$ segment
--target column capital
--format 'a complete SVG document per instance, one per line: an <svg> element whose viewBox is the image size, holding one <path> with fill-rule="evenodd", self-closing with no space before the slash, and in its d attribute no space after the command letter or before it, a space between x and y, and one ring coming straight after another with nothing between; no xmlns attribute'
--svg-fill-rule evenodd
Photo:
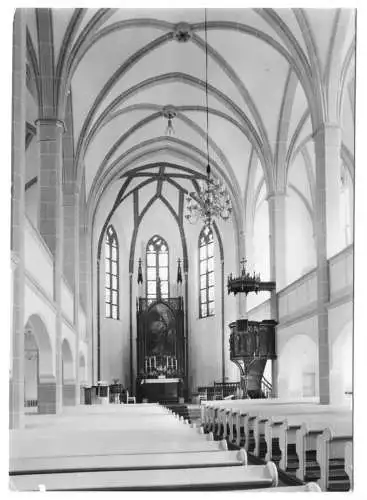
<svg viewBox="0 0 367 500"><path fill-rule="evenodd" d="M54 125L58 127L62 128L63 132L67 131L66 130L65 122L62 120L58 118L50 117L42 117L44 118L39 118L35 120L35 124L37 128L44 126L50 126Z"/></svg>
<svg viewBox="0 0 367 500"><path fill-rule="evenodd" d="M326 122L321 124L320 124L312 134L312 138L316 138L316 137L325 132L325 130L333 130L337 131L340 130L341 132L341 126L339 123L333 122Z"/></svg>
<svg viewBox="0 0 367 500"><path fill-rule="evenodd" d="M277 198L285 197L289 194L285 191L271 191L273 192L269 192L266 197L266 201L268 201L273 200Z"/></svg>

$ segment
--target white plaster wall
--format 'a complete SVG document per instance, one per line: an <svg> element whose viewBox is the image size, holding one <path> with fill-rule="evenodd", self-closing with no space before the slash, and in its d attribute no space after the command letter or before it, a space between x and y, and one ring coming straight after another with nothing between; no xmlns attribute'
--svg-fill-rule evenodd
<svg viewBox="0 0 367 500"><path fill-rule="evenodd" d="M285 201L286 209L286 262L285 266L286 274L286 284L291 283L308 272L316 266L316 256L312 222L305 206L297 194L289 190Z"/></svg>
<svg viewBox="0 0 367 500"><path fill-rule="evenodd" d="M270 262L269 239L269 214L268 203L264 200L257 207L254 220L253 239L253 251L252 262L250 261L247 265L247 269L251 274L255 271L256 274L260 274L262 280L265 281L270 279ZM267 292L261 292L258 294L249 294L247 297L247 307L249 311L268 299L271 293Z"/></svg>
<svg viewBox="0 0 367 500"><path fill-rule="evenodd" d="M62 278L61 295L61 300L62 310L65 315L69 320L69 321L73 323L74 319L74 298L73 294L68 285L64 277Z"/></svg>
<svg viewBox="0 0 367 500"><path fill-rule="evenodd" d="M353 303L350 301L336 307L330 308L328 312L329 322L329 349L330 371L330 389L331 403L347 405L351 404L351 396L344 393L353 391Z"/></svg>
<svg viewBox="0 0 367 500"><path fill-rule="evenodd" d="M316 271L309 273L287 287L278 294L278 299L279 321L281 322L289 316L302 312L303 310L311 308L316 305L317 297L317 288Z"/></svg>
<svg viewBox="0 0 367 500"><path fill-rule="evenodd" d="M313 396L319 397L318 377L319 379L318 356L318 335L317 316L300 321L287 327L277 327L277 334L278 367L279 371L278 378L278 393L279 397L298 398ZM311 385L311 380L314 381L314 394L312 394Z"/></svg>
<svg viewBox="0 0 367 500"><path fill-rule="evenodd" d="M36 229L32 225L26 217L25 222L25 268L49 295L51 297L53 297L53 260L51 255L44 242Z"/></svg>
<svg viewBox="0 0 367 500"><path fill-rule="evenodd" d="M271 319L271 310L270 299L269 299L254 308L248 311L248 319L254 321L259 321Z"/></svg>
<svg viewBox="0 0 367 500"><path fill-rule="evenodd" d="M85 313L81 307L79 307L79 337L81 341L85 341L86 337L86 317Z"/></svg>
<svg viewBox="0 0 367 500"><path fill-rule="evenodd" d="M38 315L44 324L48 334L52 352L52 369L50 375L55 376L55 331L56 311L47 302L43 297L26 278L25 289L25 310L24 315L26 324L31 315ZM40 355L40 368L42 372L42 355Z"/></svg>
<svg viewBox="0 0 367 500"><path fill-rule="evenodd" d="M344 293L352 291L353 283L353 246L349 246L336 256L329 260L330 295L331 301Z"/></svg>

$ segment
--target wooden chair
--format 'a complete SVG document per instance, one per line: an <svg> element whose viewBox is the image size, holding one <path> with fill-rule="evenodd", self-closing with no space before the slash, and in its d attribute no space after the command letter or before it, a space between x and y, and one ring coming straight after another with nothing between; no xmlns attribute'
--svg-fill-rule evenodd
<svg viewBox="0 0 367 500"><path fill-rule="evenodd" d="M136 404L136 397L134 396L130 396L128 391L126 389L126 404Z"/></svg>

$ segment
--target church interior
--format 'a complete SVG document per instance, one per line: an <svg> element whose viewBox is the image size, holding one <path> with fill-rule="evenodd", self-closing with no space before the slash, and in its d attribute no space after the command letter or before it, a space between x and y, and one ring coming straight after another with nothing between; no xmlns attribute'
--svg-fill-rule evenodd
<svg viewBox="0 0 367 500"><path fill-rule="evenodd" d="M342 491L353 490L353 318L356 13L354 9L207 9L23 8L15 11L13 28L11 255L11 330L9 379L10 488L23 491L177 490Z"/></svg>

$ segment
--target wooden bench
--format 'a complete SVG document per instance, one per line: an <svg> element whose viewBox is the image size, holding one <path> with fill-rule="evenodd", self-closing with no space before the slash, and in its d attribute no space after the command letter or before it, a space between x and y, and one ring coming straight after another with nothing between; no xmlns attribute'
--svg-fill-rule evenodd
<svg viewBox="0 0 367 500"><path fill-rule="evenodd" d="M249 409L245 412L240 412L238 421L239 426L242 418L243 422L243 442L239 442L245 446L246 451L252 452L259 455L260 435L264 438L265 443L265 423L271 418L277 415L283 418L291 414L303 414L317 412L323 412L326 410L320 405L306 403L304 404L283 404L259 407L257 408ZM242 439L241 426L239 429L239 433Z"/></svg>
<svg viewBox="0 0 367 500"><path fill-rule="evenodd" d="M296 451L299 461L299 465L296 474L297 478L304 480L306 479L306 471L308 462L316 464L317 437L330 425L331 420L334 426L338 426L341 421L351 425L352 417L351 413L343 414L338 413L330 416L318 415L317 418L309 419L303 419L304 421L298 429L296 429Z"/></svg>
<svg viewBox="0 0 367 500"><path fill-rule="evenodd" d="M220 451L173 453L147 454L121 455L101 455L79 456L25 458L21 458L10 460L10 467L9 472L10 476L21 475L39 474L47 472L49 473L72 472L90 472L134 470L167 469L185 468L234 466L247 465L247 455L244 449L232 451Z"/></svg>
<svg viewBox="0 0 367 500"><path fill-rule="evenodd" d="M88 455L106 453L111 454L159 452L180 450L199 451L223 449L227 442L214 442L212 434L204 435L200 433L200 429L193 429L188 425L178 424L176 429L169 428L124 430L97 429L91 434L90 430L84 431L80 429L70 430L59 430L56 435L54 428L47 429L43 432L23 431L17 431L15 434L11 433L10 448L12 458L23 457L77 455Z"/></svg>
<svg viewBox="0 0 367 500"><path fill-rule="evenodd" d="M261 465L200 468L136 470L70 473L23 475L12 476L13 487L18 491L35 491L41 488L47 491L114 491L158 491L167 490L171 491L188 490L194 491L201 490L220 490L266 488L277 486L278 482L278 475L276 467L271 461L265 465Z"/></svg>
<svg viewBox="0 0 367 500"><path fill-rule="evenodd" d="M229 401L228 400L224 400L205 402L201 402L201 421L205 426L214 422L217 413L221 408L232 409L236 409L238 411L245 406L246 407L274 404L282 404L305 403L318 404L318 398L311 397L309 398L302 398L301 400L288 398L260 399L241 399ZM214 428L209 429L214 431Z"/></svg>
<svg viewBox="0 0 367 500"><path fill-rule="evenodd" d="M277 399L268 400L244 400L242 403L226 409L218 409L218 418L217 418L219 426L216 428L219 429L218 437L228 437L230 442L234 442L236 434L236 444L240 445L241 443L238 438L237 432L239 424L239 420L246 415L250 410L260 408L275 407L285 405L308 405L315 404L312 397L312 400L292 401Z"/></svg>
<svg viewBox="0 0 367 500"><path fill-rule="evenodd" d="M345 458L345 471L349 478L350 484L350 489L353 490L353 443L348 441L345 445L345 450L344 454Z"/></svg>
<svg viewBox="0 0 367 500"><path fill-rule="evenodd" d="M249 399L230 401L225 401L225 400L207 403L202 409L202 422L206 431L213 431L217 437L227 437L228 434L232 442L233 440L234 416L245 409L277 405L292 404L316 404L317 402L316 398L305 398L301 400L287 399L282 399L278 398L276 399L253 400Z"/></svg>
<svg viewBox="0 0 367 500"><path fill-rule="evenodd" d="M344 471L345 451L346 443L353 443L352 428L350 423L338 424L326 429L322 434L317 437L317 446L316 459L320 467L320 478L318 483L323 491L328 491L332 489L331 480L331 469L333 465L332 462L340 469ZM342 462L339 464L335 464L335 462ZM338 483L338 480L332 482Z"/></svg>
<svg viewBox="0 0 367 500"><path fill-rule="evenodd" d="M297 437L296 433L300 429L303 422L310 423L317 421L325 430L332 421L333 425L340 422L351 423L351 414L333 412L328 412L320 414L316 413L308 415L297 415L288 417L280 427L279 445L281 452L281 458L279 463L279 467L287 472L289 468L289 455L290 453L298 459L298 466L293 467L295 473L299 467L299 456L302 455L304 459L303 450L297 449Z"/></svg>
<svg viewBox="0 0 367 500"><path fill-rule="evenodd" d="M257 493L257 492L262 493L262 492L271 493L273 492L278 493L283 492L288 493L309 492L322 492L322 491L318 484L314 482L310 482L306 484L298 486L280 487L276 488L275 490L263 489L255 489L254 492Z"/></svg>

